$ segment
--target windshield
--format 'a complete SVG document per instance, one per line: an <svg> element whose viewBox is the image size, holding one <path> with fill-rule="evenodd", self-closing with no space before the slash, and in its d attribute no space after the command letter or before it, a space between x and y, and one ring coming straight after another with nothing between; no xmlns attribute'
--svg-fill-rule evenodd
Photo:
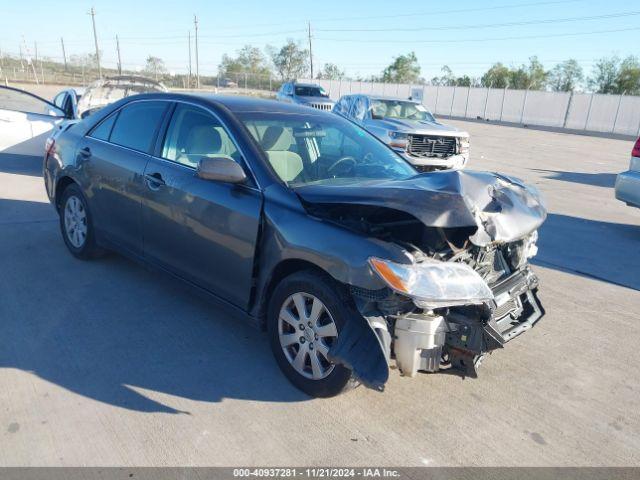
<svg viewBox="0 0 640 480"><path fill-rule="evenodd" d="M295 86L295 96L322 97L328 97L328 95L322 87L308 86Z"/></svg>
<svg viewBox="0 0 640 480"><path fill-rule="evenodd" d="M371 99L371 110L373 118L392 118L414 120L435 122L435 118L423 105L408 101Z"/></svg>
<svg viewBox="0 0 640 480"><path fill-rule="evenodd" d="M308 184L335 184L356 183L369 180L395 180L408 178L418 174L407 162L385 145L360 127L336 115L335 118L310 114L249 113L237 114L266 154L273 169L282 180L292 187Z"/></svg>

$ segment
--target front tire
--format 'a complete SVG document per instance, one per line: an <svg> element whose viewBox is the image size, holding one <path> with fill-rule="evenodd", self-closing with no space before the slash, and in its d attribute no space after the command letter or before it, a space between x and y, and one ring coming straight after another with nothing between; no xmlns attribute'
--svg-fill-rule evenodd
<svg viewBox="0 0 640 480"><path fill-rule="evenodd" d="M339 394L355 385L351 370L343 366L331 363L327 358L327 351L336 341L349 316L349 310L337 284L333 279L312 271L303 271L291 275L282 280L275 290L270 301L267 314L267 325L272 351L281 370L294 386L313 397L331 397Z"/></svg>
<svg viewBox="0 0 640 480"><path fill-rule="evenodd" d="M97 257L104 253L104 250L97 246L93 226L91 213L89 209L88 203L80 188L75 184L70 184L63 192L59 210L60 226L61 232L65 243L69 251L77 258L85 260Z"/></svg>

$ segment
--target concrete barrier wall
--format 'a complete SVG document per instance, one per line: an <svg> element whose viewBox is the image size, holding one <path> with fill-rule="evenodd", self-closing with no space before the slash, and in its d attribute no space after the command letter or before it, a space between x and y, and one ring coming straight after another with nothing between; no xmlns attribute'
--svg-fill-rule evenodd
<svg viewBox="0 0 640 480"><path fill-rule="evenodd" d="M404 98L417 94L422 95L422 104L438 116L488 120L562 129L633 136L640 136L640 97L636 96L501 89L468 87L428 86L405 84L383 83L341 80L300 80L301 82L320 83L334 100L338 100L343 95L359 93Z"/></svg>

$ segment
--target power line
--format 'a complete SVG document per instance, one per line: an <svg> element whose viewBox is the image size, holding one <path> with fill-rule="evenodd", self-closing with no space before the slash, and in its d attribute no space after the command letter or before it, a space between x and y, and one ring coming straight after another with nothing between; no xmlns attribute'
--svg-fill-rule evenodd
<svg viewBox="0 0 640 480"><path fill-rule="evenodd" d="M503 4L486 7L480 7L466 8L447 10L426 11L403 14L364 16L350 16L314 18L314 23L331 22L348 22L378 19L401 18L418 17L462 13L486 11L512 9L541 6L564 4L581 2L583 0L550 0L546 1L529 2L518 4ZM226 30L232 30L240 28L253 28L265 26L280 26L296 24L300 24L305 19L298 19L286 22L278 23L244 24L222 27L216 27L215 31Z"/></svg>
<svg viewBox="0 0 640 480"><path fill-rule="evenodd" d="M495 37L458 39L447 40L443 39L435 40L411 40L371 39L364 40L360 39L330 38L316 37L318 40L339 42L358 43L382 43L405 44L427 43L431 44L446 43L458 43L479 42L492 41L515 40L546 38L568 37L573 36L591 35L607 33L613 33L640 30L640 26L627 28L582 32L554 34L548 34L521 36Z"/></svg>
<svg viewBox="0 0 640 480"><path fill-rule="evenodd" d="M317 29L317 31L328 32L393 32L445 30L458 30L492 28L529 25L544 24L562 23L578 21L586 21L615 18L634 16L640 15L640 11L632 11L628 12L624 12L594 16L560 18L511 22L487 24L464 25L444 26L434 26L411 28L404 27L394 28L349 29Z"/></svg>

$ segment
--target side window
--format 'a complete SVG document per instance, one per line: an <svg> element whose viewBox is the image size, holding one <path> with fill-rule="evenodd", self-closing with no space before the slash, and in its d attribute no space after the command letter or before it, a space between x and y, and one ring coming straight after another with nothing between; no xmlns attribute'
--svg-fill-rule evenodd
<svg viewBox="0 0 640 480"><path fill-rule="evenodd" d="M198 107L183 104L179 104L174 112L166 134L162 152L163 158L191 167L196 167L201 157L228 157L238 162L240 161L240 155L235 145L219 121L208 112Z"/></svg>
<svg viewBox="0 0 640 480"><path fill-rule="evenodd" d="M55 117L65 117L64 112L52 103L37 96L21 90L18 90L3 86L0 90L0 109L48 116Z"/></svg>
<svg viewBox="0 0 640 480"><path fill-rule="evenodd" d="M109 141L109 137L116 119L118 112L115 112L108 117L104 120L96 127L91 131L89 135L90 137L106 141Z"/></svg>
<svg viewBox="0 0 640 480"><path fill-rule="evenodd" d="M145 101L143 102L137 102L127 105L121 110L113 127L110 138L111 142L119 145L143 152L148 152L152 143L156 131L162 119L163 114L168 105L168 102L161 102Z"/></svg>
<svg viewBox="0 0 640 480"><path fill-rule="evenodd" d="M344 116L348 116L349 112L350 98L349 96L345 96L341 98L336 106L336 112Z"/></svg>
<svg viewBox="0 0 640 480"><path fill-rule="evenodd" d="M55 97L53 102L55 106L59 108L64 110L66 97L66 92L61 92L63 93L60 93Z"/></svg>
<svg viewBox="0 0 640 480"><path fill-rule="evenodd" d="M365 118L366 110L366 102L364 97L361 96L356 98L352 111L352 117L357 120L361 121Z"/></svg>

